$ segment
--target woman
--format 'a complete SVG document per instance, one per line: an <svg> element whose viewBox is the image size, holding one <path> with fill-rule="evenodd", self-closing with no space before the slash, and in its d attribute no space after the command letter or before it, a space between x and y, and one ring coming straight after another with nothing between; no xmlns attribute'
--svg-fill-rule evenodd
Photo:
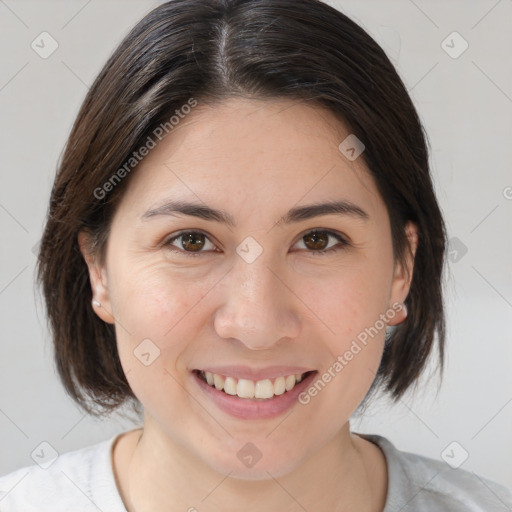
<svg viewBox="0 0 512 512"><path fill-rule="evenodd" d="M144 413L143 426L99 444L60 456L49 468L24 468L0 479L1 510L207 511L254 510L367 511L504 510L512 504L509 490L443 462L401 452L382 436L351 433L349 419L381 388L397 401L417 380L437 343L440 369L443 362L444 318L441 288L446 230L433 190L424 131L405 88L383 51L366 32L338 11L315 0L191 0L167 2L151 12L128 35L104 67L87 96L73 128L55 182L39 258L39 273L53 335L57 368L68 393L89 413L101 415L129 402Z"/></svg>

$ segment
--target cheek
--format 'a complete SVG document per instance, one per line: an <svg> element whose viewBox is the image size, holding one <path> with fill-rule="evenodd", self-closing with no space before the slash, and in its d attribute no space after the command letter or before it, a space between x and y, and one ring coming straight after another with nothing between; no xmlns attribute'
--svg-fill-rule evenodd
<svg viewBox="0 0 512 512"><path fill-rule="evenodd" d="M201 327L201 300L208 291L208 281L181 278L155 266L137 269L132 267L131 272L118 277L113 283L112 301L116 312L116 329L117 343L120 359L131 388L142 403L146 404L158 400L160 395L179 394L179 384L174 381L172 377L181 374L182 367L177 372L177 365L183 364L181 356Z"/></svg>
<svg viewBox="0 0 512 512"><path fill-rule="evenodd" d="M302 280L297 288L297 294L310 309L317 323L320 321L324 328L326 342L338 353L343 349L348 341L356 337L359 333L372 326L387 309L391 289L392 271L392 260L383 256L381 260L362 257L358 260L354 259L342 267L329 269L324 275L317 276L314 280L306 279Z"/></svg>
<svg viewBox="0 0 512 512"><path fill-rule="evenodd" d="M310 403L316 414L325 419L325 414L332 415L333 411L337 411L335 415L343 422L347 419L363 399L375 377L383 352L387 324L382 320L381 315L386 315L392 279L392 258L382 254L381 259L361 259L344 268L329 272L329 279L310 288L308 294L305 288L300 292L307 298L306 302L321 321L322 331L326 333L322 338L324 355L318 377L304 397L304 404Z"/></svg>
<svg viewBox="0 0 512 512"><path fill-rule="evenodd" d="M162 340L167 337L183 323L188 323L189 315L198 305L211 286L208 279L199 279L191 273L170 270L165 264L147 265L139 268L135 265L127 272L119 275L119 279L114 283L116 308L119 318L123 319L128 331L149 337L153 336L157 340Z"/></svg>

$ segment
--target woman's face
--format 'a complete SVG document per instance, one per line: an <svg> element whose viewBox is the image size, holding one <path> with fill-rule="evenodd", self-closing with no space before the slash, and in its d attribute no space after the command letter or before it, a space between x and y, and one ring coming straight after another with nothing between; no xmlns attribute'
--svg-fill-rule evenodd
<svg viewBox="0 0 512 512"><path fill-rule="evenodd" d="M244 478L285 474L333 443L370 387L382 356L386 320L389 326L402 320L396 304L404 301L408 291L407 271L394 263L389 219L384 203L361 158L342 152L338 146L350 134L330 112L297 102L232 99L214 107L197 106L137 166L112 222L104 267L89 265L94 296L103 306L95 310L106 322L115 323L119 355L129 383L144 407L147 427L210 468ZM339 202L338 212L322 213L307 206ZM193 203L186 214L159 207L170 202L182 205ZM307 374L298 383L295 374Z"/></svg>

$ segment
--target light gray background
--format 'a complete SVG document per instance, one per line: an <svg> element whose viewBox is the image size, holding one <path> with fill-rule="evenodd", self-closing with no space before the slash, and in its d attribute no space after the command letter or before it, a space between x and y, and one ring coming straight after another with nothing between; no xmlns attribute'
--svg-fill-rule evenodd
<svg viewBox="0 0 512 512"><path fill-rule="evenodd" d="M452 457L462 458L466 450L469 456L461 467L512 487L512 326L511 231L512 193L512 124L512 0L446 1L406 0L386 1L330 1L366 28L388 53L408 87L430 137L437 192L446 219L453 246L447 275L448 363L441 392L436 398L436 382L424 383L415 397L408 397L391 409L385 400L377 402L363 420L353 421L353 430L378 433L389 437L399 448L439 459L444 449L456 440ZM3 55L0 71L0 105L2 122L0 209L1 240L0 297L2 340L0 347L0 475L33 462L30 454L43 441L49 442L60 453L95 443L133 425L117 417L103 422L85 417L65 394L53 369L51 347L42 306L34 297L34 247L40 238L56 164L84 95L104 62L131 26L160 1L44 1L0 0L0 41ZM52 55L43 60L30 46L46 30L60 45ZM452 58L441 45L456 30L470 46L457 58ZM444 43L452 53L461 51L463 40L453 36Z"/></svg>

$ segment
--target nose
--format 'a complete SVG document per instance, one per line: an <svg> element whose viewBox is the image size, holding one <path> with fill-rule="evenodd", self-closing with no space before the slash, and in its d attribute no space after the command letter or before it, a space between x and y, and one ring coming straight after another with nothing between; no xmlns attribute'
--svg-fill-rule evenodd
<svg viewBox="0 0 512 512"><path fill-rule="evenodd" d="M215 330L219 336L225 339L234 339L251 350L261 350L270 349L284 339L293 339L297 337L300 329L298 310L300 302L291 290L283 270L277 270L275 265L270 268L268 259L262 256L265 252L255 261L248 263L240 258L235 262L233 267L222 283L222 304L216 311L214 321Z"/></svg>

